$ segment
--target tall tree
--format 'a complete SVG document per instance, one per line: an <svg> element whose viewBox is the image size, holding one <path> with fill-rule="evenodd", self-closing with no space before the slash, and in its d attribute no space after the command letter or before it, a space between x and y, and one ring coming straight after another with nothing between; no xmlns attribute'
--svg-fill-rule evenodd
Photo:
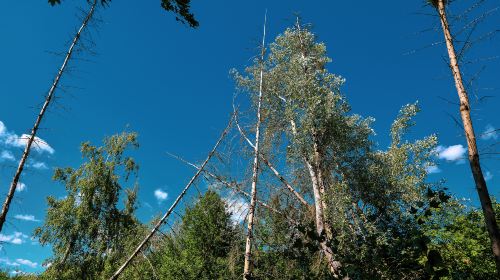
<svg viewBox="0 0 500 280"><path fill-rule="evenodd" d="M124 255L122 248L130 235L135 235L140 225L134 214L137 188L124 189L123 184L139 169L133 159L125 154L128 147L137 147L136 134L132 133L124 133L104 139L104 146L97 147L85 142L81 147L82 154L86 162L76 169L70 168L60 168L55 170L54 179L63 183L68 194L63 198L58 199L51 196L47 199L49 205L44 225L35 230L35 235L42 245L50 244L54 254L49 261L53 264L47 271L46 275L58 275L59 279L100 279L107 261L111 259L115 260L114 267L118 266L116 262ZM124 198L124 205L121 210L118 202Z"/></svg>
<svg viewBox="0 0 500 280"><path fill-rule="evenodd" d="M497 269L498 277L500 277L500 232L485 179L481 168L480 159L477 146L476 139L471 116L471 107L466 89L464 85L462 74L457 56L455 51L455 47L453 38L448 21L446 7L449 1L445 0L431 0L430 2L437 11L439 16L446 44L450 64L449 64L454 80L460 103L460 114L461 116L468 148L468 159L475 183L476 189L479 197L485 220L486 227L488 231L491 242L492 249Z"/></svg>
<svg viewBox="0 0 500 280"><path fill-rule="evenodd" d="M257 185L259 172L260 146L260 133L262 117L262 112L261 112L263 97L263 65L261 65L258 95L257 108L256 116L257 114L255 132L254 157L252 173L251 198L248 214L247 223L247 233L245 251L245 257L243 279L252 279L252 251L253 235L254 219L257 197ZM264 61L265 46L266 24L267 14L264 21L260 63L262 64Z"/></svg>
<svg viewBox="0 0 500 280"><path fill-rule="evenodd" d="M0 232L1 232L9 210L10 204L14 196L15 192L26 162L30 153L32 144L37 141L37 133L42 120L50 104L54 97L55 92L62 77L65 73L66 68L81 37L85 29L86 29L94 14L97 3L97 0L93 0L91 4L90 8L81 25L74 36L71 44L66 54L62 64L48 92L44 103L37 117L33 127L32 127L30 135L25 139L26 145L22 156L19 162L18 167L11 182L10 187L0 214Z"/></svg>
<svg viewBox="0 0 500 280"><path fill-rule="evenodd" d="M412 209L425 213L424 206L430 203L425 193L437 187L426 183L426 168L432 164L433 151L437 142L436 136L432 136L413 142L406 141L404 133L414 124L411 120L419 108L414 104L405 106L391 128L392 144L388 150L379 150L372 141L371 118L365 118L351 113L349 105L340 90L345 79L328 71L327 66L330 60L326 54L326 45L316 42L316 36L306 28L298 24L276 38L264 63L264 95L262 104L264 136L262 142L264 153L272 153L273 158L293 176L294 189L306 196L306 200L313 202L312 222L315 231L307 231L309 208L296 209L301 225L293 225L303 229L300 234L290 228L290 236L302 236L310 240L305 243L315 245L320 256L319 262L326 266L333 277L352 277L356 279L396 279L410 273L414 279L427 273L418 259L427 257L425 248L414 245L422 243L422 230ZM236 80L240 89L252 93L258 92L262 62L257 61L246 69L246 75L236 74ZM284 247L268 245L262 239L262 255ZM289 203L281 197L280 201L286 208L277 210L282 213L290 213ZM253 93L252 98L254 108L258 108L258 97Z"/></svg>

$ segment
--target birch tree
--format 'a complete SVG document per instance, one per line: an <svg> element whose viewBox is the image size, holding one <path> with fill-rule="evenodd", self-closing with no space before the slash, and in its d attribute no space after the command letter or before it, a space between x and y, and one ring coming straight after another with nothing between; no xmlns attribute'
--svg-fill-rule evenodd
<svg viewBox="0 0 500 280"><path fill-rule="evenodd" d="M312 217L306 213L299 214L302 231L296 232L290 227L290 236L301 236L311 244L316 244L320 261L328 270L331 277L361 279L398 278L410 272L412 276L407 279L415 279L427 273L422 265L417 262L419 258L427 259L427 250L414 245L424 240L416 213L425 213L429 200L425 194L439 187L426 183L426 167L433 164L432 156L437 140L434 135L411 143L405 139L405 132L413 125L412 118L418 111L418 105L412 104L403 107L391 130L392 142L390 148L381 150L370 140L374 135L371 124L374 120L351 113L350 107L341 89L345 79L328 71L327 66L330 60L326 54L326 45L316 42L316 36L304 26L298 24L282 32L269 47L269 53L264 62L262 124L264 137L262 143L265 153L270 152L292 178L293 189L305 195L305 201L311 201L314 207ZM262 63L257 61L246 69L245 74L235 74L239 88L250 93L258 92ZM261 240L266 249L261 256L283 247L276 247ZM312 218L314 229L313 234L307 230L308 217ZM259 98L252 95L252 105L258 109ZM307 207L293 211L308 211ZM278 210L289 213L293 210Z"/></svg>
<svg viewBox="0 0 500 280"><path fill-rule="evenodd" d="M483 212L486 226L490 237L492 250L496 264L498 277L500 277L500 233L486 182L481 167L474 128L471 116L471 106L467 92L464 83L459 63L455 49L454 41L448 21L446 7L450 2L446 0L431 0L430 3L436 10L439 16L446 44L449 60L449 66L453 76L457 93L459 98L460 106L459 108L468 148L468 159Z"/></svg>
<svg viewBox="0 0 500 280"><path fill-rule="evenodd" d="M257 197L257 186L259 171L259 166L260 152L259 148L261 124L262 118L261 112L263 97L263 67L261 64L258 95L257 108L256 116L257 114L255 132L254 157L252 170L251 197L247 221L247 232L245 250L245 255L243 279L252 279L252 249L253 235L254 219ZM264 21L260 63L262 64L264 59L265 47L266 23L266 18Z"/></svg>
<svg viewBox="0 0 500 280"><path fill-rule="evenodd" d="M45 274L56 276L60 279L101 279L107 263L117 267L117 262L125 255L122 249L130 236L135 236L141 232L141 226L135 215L137 192L137 187L129 188L124 187L129 177L137 172L138 167L133 159L125 153L131 147L138 147L135 133L122 133L105 139L103 147L97 147L87 143L82 144L81 149L83 158L87 161L77 168L59 168L55 170L54 179L64 184L68 194L63 198L48 197L48 206L47 215L44 225L35 230L35 236L42 245L51 245L54 255L48 260L52 265ZM119 206L120 200L125 201L121 210Z"/></svg>

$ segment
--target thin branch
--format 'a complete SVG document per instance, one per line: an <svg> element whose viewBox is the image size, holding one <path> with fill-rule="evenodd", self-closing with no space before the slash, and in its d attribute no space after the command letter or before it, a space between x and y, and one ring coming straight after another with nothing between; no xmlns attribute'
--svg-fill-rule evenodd
<svg viewBox="0 0 500 280"><path fill-rule="evenodd" d="M207 164L214 154L216 150L231 128L234 117L234 114L230 119L229 123L221 135L213 148L210 152L200 168L190 180L183 190L179 195L171 206L161 219L157 223L151 231L146 237L138 246L135 250L125 262L109 279L112 280L116 280L129 264L142 249L161 226L167 219L184 196L191 186L199 176Z"/></svg>

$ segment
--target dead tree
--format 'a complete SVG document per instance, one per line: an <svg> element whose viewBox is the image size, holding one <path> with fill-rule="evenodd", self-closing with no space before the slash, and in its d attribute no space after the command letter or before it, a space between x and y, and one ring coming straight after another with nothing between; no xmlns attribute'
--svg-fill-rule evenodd
<svg viewBox="0 0 500 280"><path fill-rule="evenodd" d="M75 49L82 35L82 33L87 27L94 14L97 3L97 0L93 0L89 10L82 22L80 27L74 36L71 44L66 54L63 62L48 92L44 103L37 117L28 139L22 156L19 162L17 169L13 178L7 195L0 214L0 232L2 231L11 202L13 198L20 178L27 160L29 156L31 147L36 140L36 136L41 122L50 104L54 97L55 92Z"/></svg>
<svg viewBox="0 0 500 280"><path fill-rule="evenodd" d="M468 147L468 158L483 212L487 229L490 237L498 275L500 276L500 233L492 204L484 176L481 167L474 129L470 113L471 109L467 92L463 82L462 73L460 69L453 39L447 17L446 8L447 0L433 0L432 3L438 12L445 40L449 58L450 66L454 80L460 103L460 113L462 120L466 139Z"/></svg>
<svg viewBox="0 0 500 280"><path fill-rule="evenodd" d="M267 14L264 20L263 34L261 52L261 62L260 79L258 100L257 109L257 117L255 138L254 153L253 170L251 190L251 199L248 213L247 226L247 230L244 265L243 279L252 279L252 249L253 237L254 217L257 198L257 185L259 169L259 158L260 153L259 149L260 131L262 118L261 113L261 109L263 97L263 80L265 44L266 24Z"/></svg>
<svg viewBox="0 0 500 280"><path fill-rule="evenodd" d="M181 192L165 214L163 216L156 224L151 231L142 241L137 247L134 251L127 259L109 279L112 280L118 279L120 275L132 261L142 250L144 247L165 222L174 210L175 208L202 172L205 167L215 153L217 149L231 128L234 117L234 114L230 120L228 125L225 129L212 149L205 160L191 179Z"/></svg>

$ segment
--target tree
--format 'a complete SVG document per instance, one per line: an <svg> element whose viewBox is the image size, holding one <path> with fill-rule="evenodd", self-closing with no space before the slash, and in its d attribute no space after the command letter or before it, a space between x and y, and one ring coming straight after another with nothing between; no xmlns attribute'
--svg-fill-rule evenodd
<svg viewBox="0 0 500 280"><path fill-rule="evenodd" d="M61 79L65 75L66 68L72 57L75 49L79 43L80 39L94 16L98 0L88 0L90 7L89 11L83 19L80 27L74 36L60 68L46 96L45 100L32 128L30 133L24 141L26 141L26 146L10 185L10 187L0 213L0 232L1 232L7 216L11 202L14 197L15 192L26 162L29 156L31 150L31 146L38 141L36 136L40 125L44 117L47 110L51 104ZM161 6L167 11L170 11L176 14L176 20L187 24L191 27L196 28L199 24L190 10L190 0L162 0ZM60 4L61 0L47 0L52 5ZM108 4L111 0L100 0L101 4Z"/></svg>
<svg viewBox="0 0 500 280"><path fill-rule="evenodd" d="M157 254L158 272L160 279L171 280L176 279L235 279L241 273L242 259L241 249L243 242L241 229L232 223L231 214L227 211L226 204L216 192L209 190L197 200L193 206L187 208L179 225L169 237L164 239Z"/></svg>
<svg viewBox="0 0 500 280"><path fill-rule="evenodd" d="M84 31L93 17L96 8L97 0L93 0L89 10L80 27L73 38L62 64L47 94L46 98L31 130L31 132L24 141L26 141L26 145L24 151L10 185L10 187L1 211L0 214L0 232L1 232L7 216L11 202L13 198L25 165L30 153L32 145L38 141L36 136L40 125L50 104L54 98L54 95L59 83L65 72L66 68L81 37Z"/></svg>
<svg viewBox="0 0 500 280"><path fill-rule="evenodd" d="M259 147L260 139L260 131L262 119L262 112L261 112L263 97L263 66L261 66L258 96L257 107L257 113L256 111L257 119L255 129L254 159L253 163L252 172L251 199L248 212L247 227L247 233L245 251L245 257L243 279L252 279L252 256L253 236L254 218L257 200L257 187L259 171L259 167L260 151ZM263 63L265 50L266 20L266 17L264 21L262 44L261 49L261 63Z"/></svg>
<svg viewBox="0 0 500 280"><path fill-rule="evenodd" d="M479 155L477 147L476 139L470 112L471 108L467 92L464 85L461 71L456 53L453 39L448 22L446 10L446 5L450 2L446 0L432 0L428 1L436 10L439 16L447 48L450 64L449 64L454 80L460 103L460 113L463 125L468 148L468 158L483 212L485 222L491 242L492 249L497 269L498 277L500 277L500 231L495 217L495 213L484 176L481 167Z"/></svg>
<svg viewBox="0 0 500 280"><path fill-rule="evenodd" d="M64 184L67 192L66 197L58 199L54 197L48 197L48 209L44 225L35 230L35 235L42 245L50 244L54 254L48 261L53 265L43 274L46 276L57 275L59 279L101 279L106 266L110 261L115 268L125 254L122 250L130 237L140 233L140 224L136 218L134 212L136 208L137 186L132 189L124 189L123 184L127 182L130 176L137 172L138 167L132 158L126 155L127 149L131 147L138 147L137 137L136 133L123 133L104 139L104 146L98 147L94 146L87 142L82 144L81 151L86 162L76 169L70 168L59 168L55 170L54 179ZM124 205L121 210L118 205L124 195Z"/></svg>
<svg viewBox="0 0 500 280"><path fill-rule="evenodd" d="M287 173L294 177L295 188L307 196L306 200L313 202L314 210L311 216L307 207L297 208L300 225L289 228L288 236L303 236L301 242L316 245L319 263L323 261L333 277L351 277L355 279L415 279L429 275L420 259L428 253L427 248L419 244L429 242L424 239L422 226L418 224L416 213L425 213L431 199L426 194L430 191L437 191L440 187L426 182L426 168L432 164L437 140L434 135L412 142L405 139L405 132L413 125L412 118L419 110L416 104L405 105L391 128L392 142L388 150L378 150L372 141L371 119L352 114L347 99L340 93L344 79L329 72L326 65L331 61L326 55L326 45L317 42L314 34L298 23L276 38L264 63L257 61L246 69L246 75L236 73L235 78L240 89L249 93L258 92L260 72L264 64L263 90L266 94L262 103L263 153L269 154L282 165L286 161ZM280 197L283 208L280 212L290 213L288 200ZM263 243L261 256L273 251L271 245ZM253 107L258 109L258 99L256 95L251 95ZM314 226L314 232L307 230L310 221ZM304 258L312 252L302 251ZM302 228L299 233L295 227ZM322 275L319 268L317 275Z"/></svg>
<svg viewBox="0 0 500 280"><path fill-rule="evenodd" d="M465 206L455 199L451 199L449 203L438 209L429 222L425 226L425 234L430 240L429 249L438 251L441 258L438 265L447 272L441 279L445 280L452 279L496 279L496 268L495 263L491 256L490 242L487 230L484 226L484 217L481 210L474 208ZM496 203L494 203L496 211L500 210L500 206Z"/></svg>

